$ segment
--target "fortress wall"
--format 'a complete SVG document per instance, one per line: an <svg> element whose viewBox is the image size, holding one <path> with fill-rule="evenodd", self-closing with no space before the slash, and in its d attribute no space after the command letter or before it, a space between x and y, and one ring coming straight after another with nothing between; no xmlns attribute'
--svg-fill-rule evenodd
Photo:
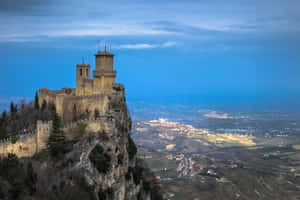
<svg viewBox="0 0 300 200"><path fill-rule="evenodd" d="M105 115L108 108L108 104L109 100L107 95L101 94L97 95L85 96L68 96L64 98L62 104L56 107L60 107L62 108L62 112L61 116L62 116L64 122L72 121L73 117L73 112L74 104L76 104L77 112L77 116L83 115L87 117L92 118L94 117L94 112L96 108L99 112L99 115ZM86 116L87 115L86 111L88 110L90 114L90 116Z"/></svg>
<svg viewBox="0 0 300 200"><path fill-rule="evenodd" d="M112 127L114 127L113 125L114 121L108 121L106 116L104 116L95 120L90 120L86 121L84 120L81 122L86 123L87 123L87 132L100 132L105 131L103 132L110 133L112 131Z"/></svg>
<svg viewBox="0 0 300 200"><path fill-rule="evenodd" d="M113 90L112 87L113 83L115 82L115 78L113 77L104 77L100 78L104 81L102 81L102 86L103 90L108 92Z"/></svg>
<svg viewBox="0 0 300 200"><path fill-rule="evenodd" d="M85 87L82 91L82 95L74 95L78 89L71 89L69 88L56 91L49 90L45 88L39 90L39 100L40 106L45 99L47 103L54 102L56 106L56 110L60 117L62 118L63 122L69 122L73 120L73 112L74 104L76 104L77 112L77 117L81 116L88 117L86 110L88 110L90 114L90 118L94 117L94 112L96 108L100 115L105 115L108 109L108 102L110 97L119 97L124 98L125 94L123 85L113 83L114 78L108 77L102 77L102 79L87 80L89 86ZM97 80L102 81L105 86L107 87L100 89L95 88L95 83Z"/></svg>
<svg viewBox="0 0 300 200"><path fill-rule="evenodd" d="M41 92L40 90L39 95L39 103L40 107L41 107L44 101L44 99L47 103L51 102L54 102L55 104L56 99L56 95L54 94L49 94L45 92Z"/></svg>
<svg viewBox="0 0 300 200"><path fill-rule="evenodd" d="M9 153L13 153L17 155L19 157L28 157L33 156L36 152L36 134L32 133L33 134L27 134L19 135L16 143L12 144L11 139L9 139L0 142L0 155L6 155Z"/></svg>
<svg viewBox="0 0 300 200"><path fill-rule="evenodd" d="M109 117L105 116L102 116L97 119L90 119L80 120L74 123L71 123L63 127L63 131L67 132L67 131L76 127L78 123L83 123L87 124L87 129L86 127L87 132L92 133L102 132L103 131L107 133L110 133L112 129L114 121L113 119L108 120Z"/></svg>
<svg viewBox="0 0 300 200"><path fill-rule="evenodd" d="M93 93L93 80L89 78L82 78L84 79L77 80L76 93L77 96L85 96L92 95Z"/></svg>
<svg viewBox="0 0 300 200"><path fill-rule="evenodd" d="M11 138L3 140L0 141L0 155L6 155L9 153L13 153L17 155L19 157L29 157L33 156L36 152L38 152L46 147L47 141L48 138L52 128L52 121L46 122L38 121L37 124L37 128L36 132L23 134L18 135L18 139L17 139L16 143L12 144L11 139Z"/></svg>
<svg viewBox="0 0 300 200"><path fill-rule="evenodd" d="M50 134L52 130L52 121L45 122L39 121L37 121L37 127L36 142L37 140L36 145L37 152L41 151L41 150L46 148L47 146L47 141Z"/></svg>
<svg viewBox="0 0 300 200"><path fill-rule="evenodd" d="M56 107L56 111L59 116L63 118L64 112L64 108L65 110L64 105L64 101L66 96L62 95L57 95L54 102Z"/></svg>
<svg viewBox="0 0 300 200"><path fill-rule="evenodd" d="M94 94L101 93L99 92L108 93L114 93L113 86L113 85L115 82L115 72L116 74L115 70L114 72L104 75L103 75L100 77L95 77L93 80L93 87L92 89Z"/></svg>
<svg viewBox="0 0 300 200"><path fill-rule="evenodd" d="M36 132L19 135L16 143L12 144L11 139L0 140L0 155L6 155L9 153L13 153L20 157L32 157L35 153L39 152L47 147L47 141L52 129L52 121L44 122L38 120ZM75 123L71 123L63 127L63 131L67 132L69 130L76 127L78 122L82 122L88 125L86 129L88 132L93 133L105 131L103 132L110 134L115 123L114 119L107 116L102 116L97 119L92 119L80 120Z"/></svg>

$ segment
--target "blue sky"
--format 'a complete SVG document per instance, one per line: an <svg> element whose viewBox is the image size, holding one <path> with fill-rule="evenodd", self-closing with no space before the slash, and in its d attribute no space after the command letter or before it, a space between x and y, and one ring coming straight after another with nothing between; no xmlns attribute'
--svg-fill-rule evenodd
<svg viewBox="0 0 300 200"><path fill-rule="evenodd" d="M43 87L58 89L66 86L75 88L75 66L82 61L82 57L94 66L93 55L99 47L103 50L105 42L115 55L115 67L118 71L117 82L125 84L128 101L142 101L172 103L188 103L227 106L237 105L257 107L295 107L299 105L297 100L300 96L300 55L300 2L296 0L225 0L180 1L176 0L132 1L102 1L90 0L84 1L72 0L0 0L0 102L8 102L13 98L32 97L37 89Z"/></svg>

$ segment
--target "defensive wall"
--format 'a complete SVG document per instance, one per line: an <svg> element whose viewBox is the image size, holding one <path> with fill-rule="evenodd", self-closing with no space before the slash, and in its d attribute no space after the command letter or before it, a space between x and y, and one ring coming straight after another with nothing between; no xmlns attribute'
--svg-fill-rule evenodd
<svg viewBox="0 0 300 200"><path fill-rule="evenodd" d="M41 121L37 121L36 130L32 132L28 133L20 134L16 136L17 138L15 141L11 138L0 140L0 156L8 155L6 154L10 153L14 153L19 157L30 157L39 152L47 147L47 141L52 129L52 121L47 121L45 122ZM69 123L61 129L65 132L70 131L71 129L76 127L79 122L87 124L86 132L100 132L104 131L106 133L110 133L112 128L114 127L113 124L116 121L112 118L107 116L101 116L96 119L91 119L79 120L75 123Z"/></svg>

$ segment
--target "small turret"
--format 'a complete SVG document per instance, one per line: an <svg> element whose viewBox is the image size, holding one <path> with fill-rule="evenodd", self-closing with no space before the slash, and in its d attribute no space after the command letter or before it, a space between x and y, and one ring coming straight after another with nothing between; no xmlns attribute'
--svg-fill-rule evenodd
<svg viewBox="0 0 300 200"><path fill-rule="evenodd" d="M85 64L83 59L83 61L82 64L77 64L76 67L77 68L76 75L76 94L79 95L83 95L88 92L92 89L90 74L91 67L90 64Z"/></svg>
<svg viewBox="0 0 300 200"><path fill-rule="evenodd" d="M77 64L77 80L83 78L90 78L90 64L85 64L84 61L84 59L82 64Z"/></svg>

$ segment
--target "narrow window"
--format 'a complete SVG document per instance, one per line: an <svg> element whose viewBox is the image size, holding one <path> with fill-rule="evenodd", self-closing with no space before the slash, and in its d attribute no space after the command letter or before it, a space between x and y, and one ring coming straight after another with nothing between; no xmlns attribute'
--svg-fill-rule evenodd
<svg viewBox="0 0 300 200"><path fill-rule="evenodd" d="M80 76L82 76L82 69L80 69Z"/></svg>
<svg viewBox="0 0 300 200"><path fill-rule="evenodd" d="M88 76L88 69L86 69L86 76Z"/></svg>

